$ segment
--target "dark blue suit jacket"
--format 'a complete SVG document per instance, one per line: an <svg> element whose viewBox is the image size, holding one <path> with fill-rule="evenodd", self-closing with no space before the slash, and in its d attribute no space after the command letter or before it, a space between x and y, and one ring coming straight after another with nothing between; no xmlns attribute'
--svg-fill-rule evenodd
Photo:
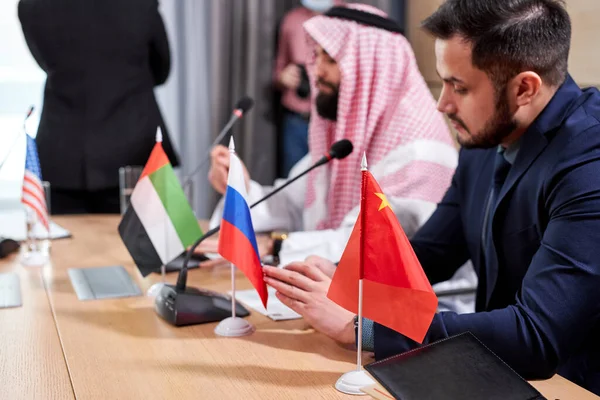
<svg viewBox="0 0 600 400"><path fill-rule="evenodd" d="M410 241L432 284L450 278L465 261L471 259L480 281L477 294L476 313L459 315L450 311L436 314L426 337L425 343L467 331L471 332L526 379L547 378L556 372L600 395L600 93L595 89L581 90L569 76L545 109L522 137L518 154L498 198L497 206L492 209L492 235L497 256L486 262L483 258L481 243L484 210L492 179L495 150L462 150L452 184L433 215ZM375 356L379 359L416 347L416 343L376 323L374 330Z"/></svg>

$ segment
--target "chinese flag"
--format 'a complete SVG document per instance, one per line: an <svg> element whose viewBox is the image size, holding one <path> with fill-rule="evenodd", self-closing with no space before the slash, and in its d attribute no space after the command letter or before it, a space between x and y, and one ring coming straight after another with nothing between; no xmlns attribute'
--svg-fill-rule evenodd
<svg viewBox="0 0 600 400"><path fill-rule="evenodd" d="M329 298L349 311L357 313L358 305L359 279L363 279L363 316L390 328L421 344L430 325L437 308L437 298L406 236L380 187L369 171L364 170L362 179L361 211L332 280L328 293Z"/></svg>

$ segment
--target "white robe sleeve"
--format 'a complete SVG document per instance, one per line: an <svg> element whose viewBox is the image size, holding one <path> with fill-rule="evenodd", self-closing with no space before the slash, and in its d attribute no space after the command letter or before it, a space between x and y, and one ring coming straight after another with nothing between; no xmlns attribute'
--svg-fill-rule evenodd
<svg viewBox="0 0 600 400"><path fill-rule="evenodd" d="M344 218L339 228L335 229L319 231L292 232L283 243L280 255L281 265L291 262L304 260L308 255L317 255L335 262L339 261L357 218L360 207L358 203ZM376 164L369 168L378 181L400 169L413 160L426 160L441 163L451 168L456 167L458 157L456 149L448 145L426 140L419 140L396 148ZM437 203L413 198L402 197L402 193L386 193L387 198L403 229L409 238L420 228L435 210Z"/></svg>
<svg viewBox="0 0 600 400"><path fill-rule="evenodd" d="M283 242L280 254L281 265L284 266L292 262L301 261L311 255L317 255L335 262L339 261L353 228L359 213L359 206L357 206L346 215L340 227L335 229L315 231L293 232L288 235L288 239ZM420 200L395 197L388 197L389 202L408 237L411 237L435 210L436 204Z"/></svg>

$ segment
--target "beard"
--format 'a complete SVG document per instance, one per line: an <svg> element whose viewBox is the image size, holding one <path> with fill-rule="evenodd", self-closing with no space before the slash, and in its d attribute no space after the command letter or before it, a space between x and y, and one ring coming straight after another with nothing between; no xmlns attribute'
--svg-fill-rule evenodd
<svg viewBox="0 0 600 400"><path fill-rule="evenodd" d="M471 149L475 148L486 149L496 147L519 126L511 114L508 103L508 96L506 92L506 87L497 91L495 108L496 112L486 123L480 132L473 134L467 128L465 123L454 114L449 114L448 118L454 121L462 126L469 135L466 137L457 136L457 140L460 145L467 149Z"/></svg>
<svg viewBox="0 0 600 400"><path fill-rule="evenodd" d="M337 121L337 115L339 95L339 88L329 83L321 81L320 83L324 85L328 86L333 90L332 93L328 94L319 91L316 98L316 111L322 118L327 119L333 121Z"/></svg>

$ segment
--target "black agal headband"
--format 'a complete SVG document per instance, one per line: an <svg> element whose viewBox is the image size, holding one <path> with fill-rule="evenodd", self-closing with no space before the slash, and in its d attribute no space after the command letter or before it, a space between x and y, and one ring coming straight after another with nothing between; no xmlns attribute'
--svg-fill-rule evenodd
<svg viewBox="0 0 600 400"><path fill-rule="evenodd" d="M351 8L335 6L337 7L333 7L323 14L324 16L349 20L365 25L386 30L391 32L403 34L403 30L395 21L375 14Z"/></svg>

